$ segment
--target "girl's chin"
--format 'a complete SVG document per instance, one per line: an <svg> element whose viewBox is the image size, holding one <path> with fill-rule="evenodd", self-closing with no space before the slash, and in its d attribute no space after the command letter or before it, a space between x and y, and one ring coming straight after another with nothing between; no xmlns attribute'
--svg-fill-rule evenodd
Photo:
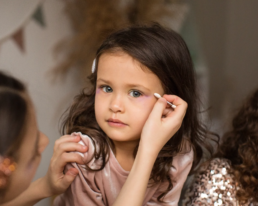
<svg viewBox="0 0 258 206"><path fill-rule="evenodd" d="M129 143L136 142L138 143L140 139L141 138L129 137L125 136L127 135L110 135L110 136L108 135L109 138L114 142Z"/></svg>

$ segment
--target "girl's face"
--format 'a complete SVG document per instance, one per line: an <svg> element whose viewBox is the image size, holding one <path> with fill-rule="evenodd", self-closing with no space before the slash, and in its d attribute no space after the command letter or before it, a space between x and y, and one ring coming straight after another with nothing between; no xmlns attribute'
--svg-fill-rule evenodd
<svg viewBox="0 0 258 206"><path fill-rule="evenodd" d="M157 99L153 95L155 92L163 95L164 93L161 83L158 77L147 68L142 65L128 54L121 52L115 53L105 53L100 56L98 64L95 103L95 113L97 122L102 129L113 141L126 142L133 141L138 143L142 129Z"/></svg>
<svg viewBox="0 0 258 206"><path fill-rule="evenodd" d="M16 169L10 177L10 184L8 185L6 193L3 201L5 202L15 198L22 192L26 190L31 182L34 176L41 159L41 154L46 147L49 141L47 137L42 133L38 129L34 110L31 105L28 117L25 135L20 148L18 152L18 161L16 167Z"/></svg>

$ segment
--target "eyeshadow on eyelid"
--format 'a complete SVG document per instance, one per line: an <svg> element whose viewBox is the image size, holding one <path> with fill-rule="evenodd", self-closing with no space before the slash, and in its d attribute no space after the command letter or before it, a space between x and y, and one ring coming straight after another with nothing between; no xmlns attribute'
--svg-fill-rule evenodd
<svg viewBox="0 0 258 206"><path fill-rule="evenodd" d="M144 94L143 97L148 98L152 97L151 96L151 95Z"/></svg>
<svg viewBox="0 0 258 206"><path fill-rule="evenodd" d="M141 101L145 101L149 99L151 96L149 95L143 95L135 99Z"/></svg>
<svg viewBox="0 0 258 206"><path fill-rule="evenodd" d="M100 88L97 88L96 90L96 94L98 94L100 92Z"/></svg>

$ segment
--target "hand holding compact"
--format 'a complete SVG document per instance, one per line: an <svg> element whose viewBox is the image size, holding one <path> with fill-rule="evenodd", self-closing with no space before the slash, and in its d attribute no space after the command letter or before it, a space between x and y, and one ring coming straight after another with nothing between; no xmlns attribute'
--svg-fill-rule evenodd
<svg viewBox="0 0 258 206"><path fill-rule="evenodd" d="M65 174L63 173L65 165L68 163L75 162L79 164L83 164L82 158L79 154L74 152L75 151L79 152L84 153L86 152L88 148L78 143L80 140L80 136L66 135L58 139L55 143L53 156L52 156L49 168L47 173L45 177L46 187L48 187L48 191L50 191L51 195L56 195L64 192L70 185L78 174L78 170L75 168L70 168Z"/></svg>

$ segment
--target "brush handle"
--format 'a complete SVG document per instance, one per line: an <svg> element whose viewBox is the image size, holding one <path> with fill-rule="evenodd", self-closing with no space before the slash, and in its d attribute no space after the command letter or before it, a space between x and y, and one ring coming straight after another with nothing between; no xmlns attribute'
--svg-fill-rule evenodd
<svg viewBox="0 0 258 206"><path fill-rule="evenodd" d="M177 106L173 104L167 101L167 102L171 107L175 109L176 107ZM154 93L154 96L158 98L161 98L161 95L157 94L159 93Z"/></svg>
<svg viewBox="0 0 258 206"><path fill-rule="evenodd" d="M167 102L171 107L175 109L176 107L177 106L173 104L167 101Z"/></svg>

